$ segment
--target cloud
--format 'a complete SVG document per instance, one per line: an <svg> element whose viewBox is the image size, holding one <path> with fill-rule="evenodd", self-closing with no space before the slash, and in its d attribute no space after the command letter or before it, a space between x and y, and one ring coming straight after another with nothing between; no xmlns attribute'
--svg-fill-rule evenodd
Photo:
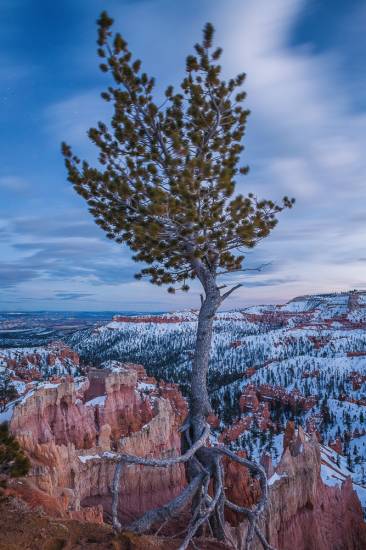
<svg viewBox="0 0 366 550"><path fill-rule="evenodd" d="M52 104L45 109L44 115L47 132L53 136L58 142L65 141L73 145L79 146L79 153L81 145L85 146L89 143L87 133L89 128L96 125L99 120L108 120L111 110L110 105L103 101L100 95L103 87L86 92L78 93L65 100ZM88 149L94 150L89 145Z"/></svg>
<svg viewBox="0 0 366 550"><path fill-rule="evenodd" d="M13 264L9 263L0 263L0 289L6 289L14 287L20 283L34 279L37 275L37 270L34 269L26 265L22 265L17 263Z"/></svg>
<svg viewBox="0 0 366 550"><path fill-rule="evenodd" d="M9 248L8 257L8 262L1 265L0 272L0 286L9 288L31 280L37 281L41 288L47 282L48 287L50 281L59 281L66 282L74 293L73 286L79 285L82 280L88 287L89 294L90 288L107 284L112 286L133 280L134 269L135 265L126 249L108 240L103 233L83 211L66 213L65 216L13 218L0 227L0 235L4 235ZM84 289L78 289L78 294L84 293ZM58 294L58 298L67 299Z"/></svg>
<svg viewBox="0 0 366 550"><path fill-rule="evenodd" d="M29 243L17 243L13 245L16 250L27 254L15 263L23 262L41 276L53 279L71 279L75 277L82 277L96 285L107 282L111 284L117 284L131 279L131 263L123 257L111 254L111 247L104 241L91 238L68 238L55 241L37 241Z"/></svg>
<svg viewBox="0 0 366 550"><path fill-rule="evenodd" d="M0 190L1 188L16 192L21 192L27 189L28 189L29 185L27 181L24 179L20 177L16 176L0 176Z"/></svg>
<svg viewBox="0 0 366 550"><path fill-rule="evenodd" d="M0 265L0 307L13 308L18 304L27 303L31 309L44 309L44 303L51 309L62 309L62 303L68 302L72 309L83 308L92 309L114 309L119 297L130 293L125 288L133 279L132 262L120 247L102 238L73 236L55 236L46 240L37 239L37 235L27 232L10 233L12 241L8 255L10 260ZM40 219L38 221L47 235L47 225ZM70 232L60 225L59 230L61 234ZM64 289L60 291L60 283Z"/></svg>
<svg viewBox="0 0 366 550"><path fill-rule="evenodd" d="M277 286L294 282L298 279L294 278L287 278L283 277L285 278L273 278L262 280L264 279L257 278L253 280L249 281L243 281L242 286L246 288L267 287Z"/></svg>
<svg viewBox="0 0 366 550"><path fill-rule="evenodd" d="M231 75L243 70L247 72L248 107L253 111L249 121L245 159L252 167L250 174L239 187L254 191L260 196L277 198L283 194L297 197L297 203L293 211L280 216L280 223L271 237L259 245L262 257L268 256L272 261L277 278L291 279L296 276L298 288L308 285L308 293L318 286L331 289L360 279L362 267L358 261L366 240L366 219L359 206L366 201L365 173L366 169L366 112L355 109L344 79L339 52L331 49L318 53L308 44L293 46L292 31L303 14L306 3L302 0L279 0L273 3L262 0L249 0L244 3L228 0L224 7L216 9L218 41L223 43L225 72ZM343 270L328 268L343 259ZM350 211L358 220L351 220Z"/></svg>
<svg viewBox="0 0 366 550"><path fill-rule="evenodd" d="M83 292L56 292L54 297L67 301L74 300L78 300L81 298L86 298L92 296L92 294Z"/></svg>
<svg viewBox="0 0 366 550"><path fill-rule="evenodd" d="M64 238L71 237L75 238L80 237L100 239L104 235L100 228L95 224L93 220L85 210L69 209L61 215L44 215L17 217L16 219L8 221L8 231L31 238L44 238L46 234L48 238Z"/></svg>
<svg viewBox="0 0 366 550"><path fill-rule="evenodd" d="M205 21L212 20L217 28L217 42L224 47L223 70L227 76L246 70L247 107L253 111L248 124L244 162L251 165L251 174L238 182L238 192L254 191L259 196L278 199L285 194L298 198L294 211L283 214L273 234L248 256L247 268L271 261L271 267L265 273L241 276L245 285L232 298L231 305L269 301L281 301L297 294L352 288L364 280L366 229L364 207L366 196L365 174L366 170L366 106L362 93L365 76L356 71L354 79L350 78L351 62L344 71L344 61L353 49L361 62L364 46L363 26L366 10L355 10L349 6L346 23L339 17L338 39L325 41L321 49L307 43L294 45L294 28L300 23L309 4L303 0L239 0L187 2L177 8L175 3L164 0L123 4L111 0L108 7L137 55L142 57L145 69L168 83L182 73L184 56L199 37L198 31ZM17 286L28 296L41 296L46 287L59 300L90 294L90 307L114 307L120 298L133 307L133 302L151 309L197 305L197 292L168 300L165 291L142 283L130 283L137 266L131 261L129 252L106 240L85 212L77 211L55 215L51 207L47 215L19 217L0 228L0 238L12 245L3 268L3 282ZM94 147L86 155L87 129L99 119L108 119L108 105L98 96L105 83L91 78L97 62L88 37L83 36L75 45L78 74L87 74L88 89L70 88L70 96L47 107L43 117L47 137L53 142L65 139L75 146L75 152L93 161ZM94 0L88 12L100 10ZM353 33L354 27L357 31L357 45ZM347 40L347 52L342 38Z"/></svg>

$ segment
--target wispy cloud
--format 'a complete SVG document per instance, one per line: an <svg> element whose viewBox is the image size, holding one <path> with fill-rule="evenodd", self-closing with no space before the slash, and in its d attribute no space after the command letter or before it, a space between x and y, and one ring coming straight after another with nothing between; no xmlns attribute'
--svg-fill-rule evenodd
<svg viewBox="0 0 366 550"><path fill-rule="evenodd" d="M121 254L121 247L108 241L90 218L82 219L82 213L75 220L75 214L69 213L64 216L16 218L3 224L1 228L12 251L12 259L2 266L2 277L0 271L0 280L7 286L12 286L29 279L66 280L70 285L74 279L83 278L90 285L110 284L115 285L131 279L132 260L125 254Z"/></svg>
<svg viewBox="0 0 366 550"><path fill-rule="evenodd" d="M92 294L83 292L55 292L55 297L62 300L69 301L79 300L81 298L86 298L92 296Z"/></svg>
<svg viewBox="0 0 366 550"><path fill-rule="evenodd" d="M20 283L31 280L37 277L38 273L36 269L33 268L26 265L22 265L18 263L8 263L2 262L0 265L0 289L7 289L12 287L16 287Z"/></svg>
<svg viewBox="0 0 366 550"><path fill-rule="evenodd" d="M307 287L309 292L320 287L326 289L353 286L353 281L363 279L362 267L358 261L360 250L366 241L366 220L359 207L366 201L365 175L366 171L366 112L354 110L340 67L339 55L334 49L318 55L309 45L294 47L291 40L294 27L307 5L303 0L280 0L274 3L263 0L250 0L244 3L228 0L216 14L220 38L225 48L225 71L229 73L245 70L247 74L248 106L252 111L248 129L246 160L252 165L252 170L245 182L245 188L256 191L260 195L278 198L282 193L297 197L297 203L293 211L282 217L272 237L260 245L262 255L269 254L279 279L298 282L290 286L295 292ZM354 223L349 218L351 212L360 219L356 232ZM328 269L343 257L343 268ZM277 291L288 296L286 285Z"/></svg>
<svg viewBox="0 0 366 550"><path fill-rule="evenodd" d="M294 210L283 215L273 234L248 256L247 266L252 267L271 261L271 267L259 274L244 273L235 278L245 285L231 300L230 307L256 302L281 301L297 294L352 288L361 285L364 280L366 229L364 205L366 200L366 102L363 91L366 75L362 73L365 40L363 30L366 11L350 4L346 21L338 21L343 40L331 40L320 49L309 43L294 43L294 30L310 4L304 0L224 0L178 3L162 0L140 2L108 0L106 6L144 64L144 68L166 84L183 72L184 56L199 37L199 29L210 19L217 27L217 41L224 47L223 70L228 77L243 70L247 72L248 106L251 110L246 140L245 161L251 165L251 173L237 184L240 192L254 191L260 196L278 199L285 194L298 198ZM157 309L198 305L197 287L192 293L168 299L164 290L133 281L133 273L139 268L131 261L129 252L108 241L85 213L64 211L58 216L54 204L46 215L29 214L1 223L0 238L4 250L0 284L23 297L36 300L46 295L56 304L66 300L86 300L91 307L113 307L114 303ZM70 141L80 155L93 159L95 149L87 145L86 130L98 120L108 118L108 105L98 97L104 85L91 77L96 61L89 34L75 40L76 64L69 70L81 77L77 86L65 89L61 95L55 94L40 118L42 133L56 145L62 140ZM0 181L0 190L21 192L22 181L6 174ZM91 0L88 13L91 25L91 10L95 10L94 20L100 8L97 0ZM357 61L359 69L350 77L352 63ZM84 66L87 76L85 86L80 85ZM347 75L343 69L345 58L350 60Z"/></svg>
<svg viewBox="0 0 366 550"><path fill-rule="evenodd" d="M24 178L16 176L0 176L0 189L2 188L8 190L16 192L20 192L23 191L29 187L28 183Z"/></svg>
<svg viewBox="0 0 366 550"><path fill-rule="evenodd" d="M46 129L58 142L66 141L76 146L86 145L88 143L87 132L90 127L97 124L99 120L107 119L111 109L109 105L100 97L101 88L75 94L67 99L53 104L47 107L44 114L45 119Z"/></svg>

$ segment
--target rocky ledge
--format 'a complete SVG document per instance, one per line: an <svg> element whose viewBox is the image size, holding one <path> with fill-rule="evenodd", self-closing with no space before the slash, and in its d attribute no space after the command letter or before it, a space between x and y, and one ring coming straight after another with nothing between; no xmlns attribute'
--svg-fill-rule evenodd
<svg viewBox="0 0 366 550"><path fill-rule="evenodd" d="M111 486L113 475L113 465L97 457L103 452L119 450L143 456L167 456L178 454L180 450L180 439L178 428L187 410L185 401L174 385L158 385L154 379L148 378L141 366L112 364L103 369L90 370L88 378L68 379L58 383L45 383L23 396L14 409L10 422L10 428L30 458L32 465L28 478L17 487L24 497L40 503L51 512L100 521L109 516L111 505ZM138 467L130 467L126 470L121 487L121 519L125 520L142 513L149 508L165 502L180 491L185 483L185 474L181 465L168 469L151 469L147 472Z"/></svg>
<svg viewBox="0 0 366 550"><path fill-rule="evenodd" d="M31 460L32 467L28 477L11 483L7 491L9 495L20 497L33 508L42 507L49 515L97 523L110 519L113 465L99 458L102 452L118 450L141 456L167 457L180 454L180 438L178 429L187 413L187 406L177 386L157 382L148 377L141 366L110 362L101 369L91 369L86 378L66 378L60 382L40 384L18 400L10 419L10 429L16 436ZM268 457L262 457L269 479L270 500L266 514L262 521L262 528L271 544L279 550L331 550L356 550L366 548L366 529L360 503L351 483L331 460L331 448L326 453L315 437L311 437L289 423L284 440L284 451L279 463L275 468ZM184 467L180 466L164 469L129 466L124 470L120 498L121 521L125 522L151 508L165 503L180 492L186 483ZM233 463L225 463L225 483L229 498L240 505L249 506L258 498L258 487L247 471ZM232 512L226 519L234 537L240 538L248 526ZM324 484L321 473L323 467L337 482ZM222 543L211 543L210 548L223 548Z"/></svg>

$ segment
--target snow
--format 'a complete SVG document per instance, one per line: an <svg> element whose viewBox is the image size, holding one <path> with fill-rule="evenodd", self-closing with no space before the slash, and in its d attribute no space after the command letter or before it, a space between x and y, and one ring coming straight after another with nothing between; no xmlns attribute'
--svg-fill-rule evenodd
<svg viewBox="0 0 366 550"><path fill-rule="evenodd" d="M78 457L81 462L85 464L87 462L91 460L97 460L101 458L99 455L79 455Z"/></svg>
<svg viewBox="0 0 366 550"><path fill-rule="evenodd" d="M340 476L342 475L329 466L325 464L321 464L321 477L324 483L329 486L341 486L345 478Z"/></svg>
<svg viewBox="0 0 366 550"><path fill-rule="evenodd" d="M143 382L138 382L137 387L138 390L141 391L150 391L154 389L156 389L156 384L147 383Z"/></svg>
<svg viewBox="0 0 366 550"><path fill-rule="evenodd" d="M103 396L98 396L90 400L85 403L86 406L99 406L103 407L105 405L106 395L101 395Z"/></svg>
<svg viewBox="0 0 366 550"><path fill-rule="evenodd" d="M44 379L48 378L52 375L77 375L79 371L79 365L73 362L72 358L66 357L61 359L58 355L60 349L64 345L56 342L43 346L23 347L4 349L0 349L0 365L7 365L8 361L15 360L22 370L35 370L39 372ZM54 362L49 361L51 355Z"/></svg>
<svg viewBox="0 0 366 550"><path fill-rule="evenodd" d="M329 486L334 486L341 487L342 483L348 478L351 478L353 483L353 488L357 494L361 503L362 509L366 512L366 485L355 481L357 477L357 469L355 472L351 472L347 467L345 457L337 454L334 450L326 446L322 445L321 448L321 477L324 483Z"/></svg>
<svg viewBox="0 0 366 550"><path fill-rule="evenodd" d="M38 388L49 389L54 389L58 387L59 387L60 383L42 383L38 385Z"/></svg>
<svg viewBox="0 0 366 550"><path fill-rule="evenodd" d="M113 459L117 456L116 453L110 452L111 451L106 451L103 453L103 457L109 459Z"/></svg>
<svg viewBox="0 0 366 550"><path fill-rule="evenodd" d="M17 380L13 380L12 382L12 386L14 386L18 394L23 394L26 388L26 384L24 382Z"/></svg>
<svg viewBox="0 0 366 550"><path fill-rule="evenodd" d="M297 391L304 397L315 396L313 409L296 412L295 421L306 429L312 421L327 443L341 435L345 446L345 433L350 433L352 437L344 452L350 456L339 456L327 446L322 447L322 478L327 485L340 485L349 475L366 508L366 473L366 392L366 356L361 355L366 349L366 299L366 291L356 294L344 293L298 297L284 305L257 305L240 310L220 312L215 318L210 370L213 384L212 397L219 416L222 420L222 429L238 414L238 398L248 384L280 386L287 392ZM120 322L115 319L107 325L74 333L68 340L72 347L81 354L86 362L90 359L101 361L101 367L117 372L124 369L123 361L146 365L150 376L187 385L197 325L197 311L187 310L182 312L151 316L135 316ZM246 449L254 460L258 460L263 452L268 452L276 465L282 452L283 428L294 412L281 408L275 423L281 427L280 433L271 433L267 430L265 435L249 429L230 445L233 450ZM139 382L136 391L149 391L155 388L154 384ZM105 395L87 402L87 406L104 405ZM330 420L326 424L320 412L325 405L329 410ZM0 364L6 364L4 357L9 357L10 350L0 351ZM25 349L17 349L10 352L21 357ZM56 371L64 368L57 362ZM35 348L28 348L28 353L34 353ZM351 471L346 467L351 458ZM274 476L272 484L279 480Z"/></svg>
<svg viewBox="0 0 366 550"><path fill-rule="evenodd" d="M365 514L366 512L366 487L355 483L354 482L353 487L354 489L357 494L364 512Z"/></svg>
<svg viewBox="0 0 366 550"><path fill-rule="evenodd" d="M270 486L277 482L278 481L289 476L286 473L280 474L279 474L276 472L268 479L268 485Z"/></svg>
<svg viewBox="0 0 366 550"><path fill-rule="evenodd" d="M110 370L113 372L117 373L125 370L124 364L119 361L113 360L108 360L110 361L105 361L100 364L100 368L103 369Z"/></svg>
<svg viewBox="0 0 366 550"><path fill-rule="evenodd" d="M34 395L35 391L33 388L32 390L27 393L23 396L22 395L21 399L16 401L16 404L19 405L23 405L28 399L30 397Z"/></svg>
<svg viewBox="0 0 366 550"><path fill-rule="evenodd" d="M10 422L11 419L13 414L15 403L16 402L11 402L13 403L8 404L6 408L3 412L0 412L0 424L6 422Z"/></svg>
<svg viewBox="0 0 366 550"><path fill-rule="evenodd" d="M80 390L85 384L89 385L89 381L87 377L81 376L82 377L78 377L74 378L74 383L77 390Z"/></svg>

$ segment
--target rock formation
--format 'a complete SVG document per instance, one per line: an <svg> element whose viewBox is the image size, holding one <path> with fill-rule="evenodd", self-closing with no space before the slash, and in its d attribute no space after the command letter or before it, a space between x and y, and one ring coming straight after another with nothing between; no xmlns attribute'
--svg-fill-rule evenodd
<svg viewBox="0 0 366 550"><path fill-rule="evenodd" d="M13 380L20 380L26 382L48 378L56 377L60 375L74 375L80 371L80 363L78 354L62 342L55 341L43 347L27 348L12 348L0 350L0 365L11 370Z"/></svg>
<svg viewBox="0 0 366 550"><path fill-rule="evenodd" d="M10 427L31 459L32 465L30 476L23 480L10 483L7 494L19 496L34 508L42 506L50 515L100 523L109 517L111 505L111 485L114 467L97 457L100 452L117 450L142 456L166 457L180 454L180 438L178 429L187 411L186 403L176 386L163 383L159 384L152 378L148 378L141 366L111 362L102 369L91 369L88 378L65 378L62 382L40 384L20 399L13 412ZM323 483L320 473L322 461L319 442L290 423L286 429L283 455L276 469L267 455L262 461L268 473L270 489L270 503L262 526L271 544L279 550L356 550L366 548L366 529L360 504L349 479L341 485L330 486ZM180 492L186 483L184 467L176 466L169 469L145 468L131 466L126 468L122 476L120 505L122 522L140 515L146 510L165 503ZM258 485L241 466L231 462L225 464L225 482L229 498L239 505L250 506L258 497ZM247 528L241 518L231 511L226 517L235 538ZM256 405L254 396L246 402Z"/></svg>
<svg viewBox="0 0 366 550"><path fill-rule="evenodd" d="M366 526L364 522L361 506L357 496L353 489L351 479L345 480L341 486L331 486L324 484L321 478L321 455L319 443L316 438L307 436L302 429L295 430L292 424L286 432L286 446L280 462L271 476L269 472L270 500L266 516L261 524L271 545L280 550L351 550L361 550L366 548ZM239 499L237 489L231 497L237 504L247 505L247 496ZM245 532L246 527L245 523L233 530L234 534L240 529ZM262 545L258 544L254 550L260 549Z"/></svg>
<svg viewBox="0 0 366 550"><path fill-rule="evenodd" d="M240 410L243 412L257 412L260 402L264 400L268 403L277 402L283 406L287 406L294 411L300 409L304 411L308 411L317 403L317 399L313 396L305 397L298 390L286 391L283 387L264 384L256 385L250 384L245 387L245 390L240 398L239 402Z"/></svg>
<svg viewBox="0 0 366 550"><path fill-rule="evenodd" d="M55 508L60 512L68 512L73 518L84 514L95 515L95 506L102 505L107 517L111 507L111 484L113 476L113 466L94 455L102 451L118 450L143 456L170 456L180 453L180 437L177 429L187 411L185 402L174 386L164 385L161 392L156 383L147 382L145 372L129 364L103 370L91 371L89 379L83 378L56 384L46 383L36 390L28 393L14 409L10 427L31 459L32 468L26 484L45 494L45 505L52 508L46 497L56 500ZM181 490L185 483L185 475L182 466L169 469L152 469L143 471L138 467L129 467L124 474L121 489L121 508L122 520L133 517L158 504L164 503ZM93 506L92 510L86 511L84 506Z"/></svg>

